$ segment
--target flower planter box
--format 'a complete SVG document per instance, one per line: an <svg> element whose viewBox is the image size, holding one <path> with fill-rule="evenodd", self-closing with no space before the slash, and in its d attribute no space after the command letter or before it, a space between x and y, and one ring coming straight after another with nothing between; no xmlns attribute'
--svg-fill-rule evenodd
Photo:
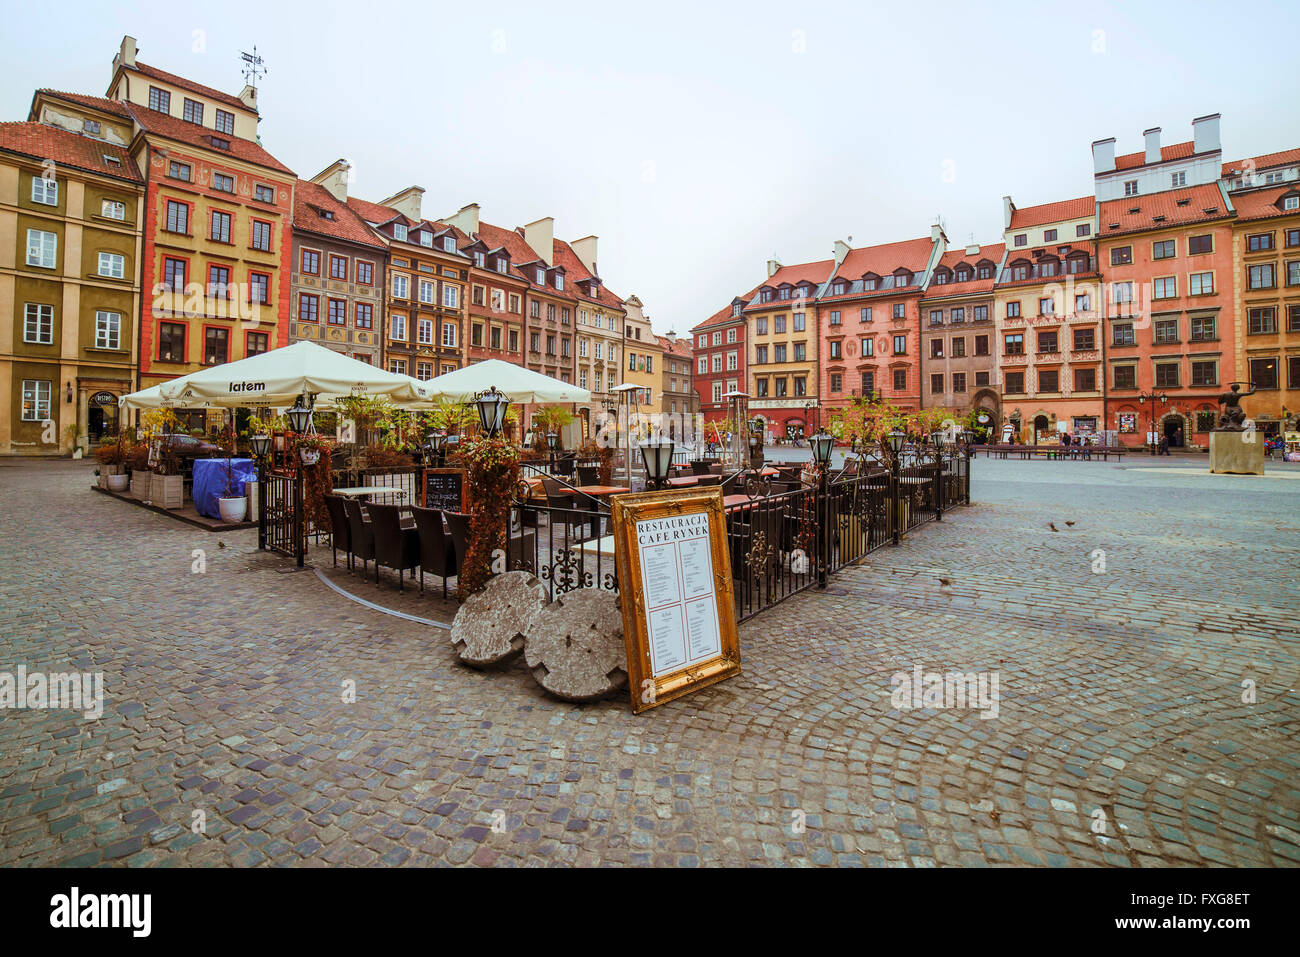
<svg viewBox="0 0 1300 957"><path fill-rule="evenodd" d="M147 470L131 470L130 493L134 498L145 500L150 498L153 473Z"/></svg>
<svg viewBox="0 0 1300 957"><path fill-rule="evenodd" d="M183 505L183 475L164 475L153 473L150 489L150 500L155 506L167 509L180 509Z"/></svg>
<svg viewBox="0 0 1300 957"><path fill-rule="evenodd" d="M107 489L110 485L107 479L111 476L123 474L124 470L122 466L118 465L100 465L98 480L99 487Z"/></svg>

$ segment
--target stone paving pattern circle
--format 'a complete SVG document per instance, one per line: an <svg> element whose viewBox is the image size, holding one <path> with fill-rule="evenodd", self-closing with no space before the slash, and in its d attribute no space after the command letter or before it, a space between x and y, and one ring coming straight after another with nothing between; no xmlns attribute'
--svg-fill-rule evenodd
<svg viewBox="0 0 1300 957"><path fill-rule="evenodd" d="M91 491L93 462L0 462L0 670L103 671L107 695L97 721L68 710L15 709L0 715L0 865L747 865L1283 865L1300 865L1300 710L1296 610L1300 605L1300 482L1282 477L1198 476L1131 469L1165 463L1000 462L974 462L974 507L957 509L831 580L830 593L803 592L740 627L743 674L635 717L623 699L576 705L550 698L521 664L489 674L464 667L439 631L357 605L278 556L257 552L255 531L213 535ZM1000 712L988 720L972 709L894 708L890 679L919 665L928 670L997 672ZM369 600L397 594L394 581L361 591ZM313 549L311 562L331 567L329 549Z"/></svg>

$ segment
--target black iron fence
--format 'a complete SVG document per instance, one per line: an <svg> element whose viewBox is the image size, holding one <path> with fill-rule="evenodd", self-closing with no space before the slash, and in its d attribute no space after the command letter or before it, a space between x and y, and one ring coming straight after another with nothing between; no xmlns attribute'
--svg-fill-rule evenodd
<svg viewBox="0 0 1300 957"><path fill-rule="evenodd" d="M259 547L269 549L294 558L300 567L304 565L308 530L303 507L303 484L301 472L295 469L267 469L263 468L259 486Z"/></svg>
<svg viewBox="0 0 1300 957"><path fill-rule="evenodd" d="M728 547L738 620L745 620L807 588L826 585L828 575L901 538L921 524L941 518L942 510L969 504L969 462L964 452L944 454L942 461L922 461L893 470L872 463L826 476L824 483L775 490L768 480L737 474L726 477L723 493L734 498L726 508ZM512 570L527 570L546 584L551 598L578 588L598 587L617 593L619 589L608 499L577 493L564 483L552 488L566 497L550 494L526 482L522 482L511 511L508 566Z"/></svg>

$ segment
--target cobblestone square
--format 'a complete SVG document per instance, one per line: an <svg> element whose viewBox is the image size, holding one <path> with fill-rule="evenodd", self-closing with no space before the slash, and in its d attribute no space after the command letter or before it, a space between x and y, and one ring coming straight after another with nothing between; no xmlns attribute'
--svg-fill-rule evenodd
<svg viewBox="0 0 1300 957"><path fill-rule="evenodd" d="M1300 864L1300 517L1300 470L1272 465L1264 478L1201 475L1202 463L1136 458L1121 463L974 461L973 506L956 510L832 578L827 592L806 591L741 626L742 675L637 717L622 700L578 707L547 698L519 663L499 674L460 667L443 629L370 610L256 546L255 531L215 535L92 492L86 462L0 463L0 672L104 672L104 715L95 721L69 710L12 709L0 713L0 863L7 865L325 865L1236 866ZM976 708L895 706L891 678L916 671L997 678L997 716ZM374 602L394 599L392 585L331 573L340 586ZM428 597L406 596L402 610L435 618L445 613L436 584ZM328 548L310 558L329 567Z"/></svg>

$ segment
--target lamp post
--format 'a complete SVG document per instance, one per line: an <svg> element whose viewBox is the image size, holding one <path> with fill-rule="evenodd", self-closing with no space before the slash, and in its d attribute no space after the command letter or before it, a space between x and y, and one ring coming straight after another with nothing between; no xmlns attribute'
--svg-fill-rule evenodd
<svg viewBox="0 0 1300 957"><path fill-rule="evenodd" d="M510 400L494 386L475 396L473 400L477 410L482 431L490 437L494 437L502 431L506 413Z"/></svg>
<svg viewBox="0 0 1300 957"><path fill-rule="evenodd" d="M902 449L907 436L896 428L888 434L888 442L892 453L890 463L892 512L892 544L896 546L900 541L901 508L900 495L900 458Z"/></svg>
<svg viewBox="0 0 1300 957"><path fill-rule="evenodd" d="M266 500L267 496L266 481L266 465L271 449L271 436L262 432L250 437L250 447L256 463L258 479L258 534L259 550L264 550L266 543Z"/></svg>
<svg viewBox="0 0 1300 957"><path fill-rule="evenodd" d="M294 461L292 503L294 546L297 565L301 569L305 562L305 528L303 510L303 475L301 449L293 455ZM297 435L314 433L314 425L310 399L304 394L286 414L290 429Z"/></svg>
<svg viewBox="0 0 1300 957"><path fill-rule="evenodd" d="M943 458L946 447L946 435L940 430L932 432L930 437L935 452L936 462L936 491L935 495L936 521L942 521L944 501L944 465Z"/></svg>
<svg viewBox="0 0 1300 957"><path fill-rule="evenodd" d="M647 484L656 490L664 488L668 477L675 448L673 440L660 433L656 436L645 440L638 444L647 475Z"/></svg>
<svg viewBox="0 0 1300 957"><path fill-rule="evenodd" d="M828 571L831 559L833 529L829 488L829 469L834 446L834 437L828 433L818 430L809 440L818 481L818 498L822 511L819 531L821 539L818 573L818 589L826 588Z"/></svg>
<svg viewBox="0 0 1300 957"><path fill-rule="evenodd" d="M558 435L553 432L548 432L545 436L549 452L550 461L549 469L553 475L555 471L555 456L558 445Z"/></svg>
<svg viewBox="0 0 1300 957"><path fill-rule="evenodd" d="M1148 434L1151 455L1157 454L1157 441L1155 425L1155 418L1158 405L1167 403L1167 393L1151 391L1139 394L1138 401L1140 405L1150 404L1149 417L1150 428Z"/></svg>
<svg viewBox="0 0 1300 957"><path fill-rule="evenodd" d="M756 417L748 422L748 440L751 469L760 469L763 464L763 451L764 439L763 432L764 424L762 420Z"/></svg>

